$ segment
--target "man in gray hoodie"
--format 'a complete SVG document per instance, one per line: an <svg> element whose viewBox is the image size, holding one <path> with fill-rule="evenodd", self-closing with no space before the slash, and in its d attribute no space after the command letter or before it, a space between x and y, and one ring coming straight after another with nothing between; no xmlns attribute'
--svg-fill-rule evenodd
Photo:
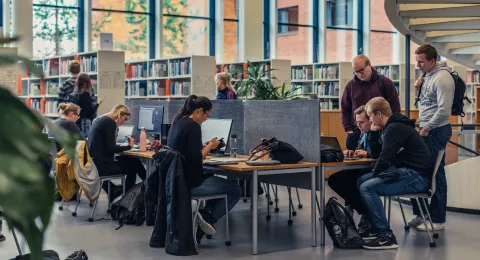
<svg viewBox="0 0 480 260"><path fill-rule="evenodd" d="M421 86L419 114L420 134L430 150L432 163L434 165L440 149L446 149L446 146L452 135L452 129L449 120L453 102L455 86L453 78L450 74L451 70L445 62L436 62L438 54L435 48L430 45L421 45L415 52L416 56L417 66L425 75L414 84L417 89ZM445 170L445 157L444 155L439 167L436 178L436 191L432 199L429 207L432 221L436 230L441 230L445 229L447 196L447 184ZM422 223L417 204L412 201L413 211L418 216L408 223L410 226L415 227L420 231L425 231L425 227Z"/></svg>

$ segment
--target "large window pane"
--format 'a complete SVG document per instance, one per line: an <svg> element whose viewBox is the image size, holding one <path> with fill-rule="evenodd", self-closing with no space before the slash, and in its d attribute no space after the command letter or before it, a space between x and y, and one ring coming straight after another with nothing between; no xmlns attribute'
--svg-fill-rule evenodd
<svg viewBox="0 0 480 260"><path fill-rule="evenodd" d="M35 58L39 58L60 55L65 55L77 52L78 48L77 41L77 21L78 15L77 10L73 9L42 7L33 6L33 54Z"/></svg>
<svg viewBox="0 0 480 260"><path fill-rule="evenodd" d="M353 50L353 33L357 33L356 31L344 30L327 30L327 37L326 41L327 47L327 56L326 58L327 62L351 61L354 55Z"/></svg>
<svg viewBox="0 0 480 260"><path fill-rule="evenodd" d="M288 23L308 25L312 23L309 19L311 16L312 10L309 4L311 0L277 0L278 16L278 23ZM287 17L285 20L285 14ZM284 13L286 12L289 14Z"/></svg>
<svg viewBox="0 0 480 260"><path fill-rule="evenodd" d="M78 5L78 0L33 0L33 4L53 5L56 6L62 6L77 7ZM19 0L15 0L17 1Z"/></svg>
<svg viewBox="0 0 480 260"><path fill-rule="evenodd" d="M276 52L279 59L284 59L291 60L291 64L303 64L309 62L309 35L311 32L312 28L310 27L288 26L293 28L291 29L297 33L278 34L277 39L277 48Z"/></svg>
<svg viewBox="0 0 480 260"><path fill-rule="evenodd" d="M394 31L394 27L393 26L390 22L385 12L384 5L384 1L386 0L371 0L371 29L373 30L377 30Z"/></svg>
<svg viewBox="0 0 480 260"><path fill-rule="evenodd" d="M353 28L355 24L353 19L354 17L353 13L354 9L353 6L356 1L350 0L327 0L327 26L341 27L348 28Z"/></svg>
<svg viewBox="0 0 480 260"><path fill-rule="evenodd" d="M125 57L127 61L132 60L138 60L147 59L147 15L139 14L115 13L117 12L92 11L92 48L97 51L100 47L100 33L104 32L107 33L113 33L113 38L114 50L125 51Z"/></svg>
<svg viewBox="0 0 480 260"><path fill-rule="evenodd" d="M393 42L394 34L390 33L371 32L370 37L370 59L374 65L379 64L389 64L393 63L393 52L394 54L393 46Z"/></svg>
<svg viewBox="0 0 480 260"><path fill-rule="evenodd" d="M224 21L224 52L223 61L224 63L235 62L238 60L238 27L239 23L237 22L228 21Z"/></svg>
<svg viewBox="0 0 480 260"><path fill-rule="evenodd" d="M180 15L189 16L194 16L209 17L209 6L208 4L209 0L164 0L163 9L163 13L166 14Z"/></svg>
<svg viewBox="0 0 480 260"><path fill-rule="evenodd" d="M208 55L208 34L209 20L188 18L175 17L164 15L163 20L163 57L173 57L187 55Z"/></svg>
<svg viewBox="0 0 480 260"><path fill-rule="evenodd" d="M146 12L148 11L148 7L147 0L92 0L92 8L104 9L119 10L131 11L138 12Z"/></svg>
<svg viewBox="0 0 480 260"><path fill-rule="evenodd" d="M231 19L238 19L239 5L239 1L241 0L224 0L224 18Z"/></svg>

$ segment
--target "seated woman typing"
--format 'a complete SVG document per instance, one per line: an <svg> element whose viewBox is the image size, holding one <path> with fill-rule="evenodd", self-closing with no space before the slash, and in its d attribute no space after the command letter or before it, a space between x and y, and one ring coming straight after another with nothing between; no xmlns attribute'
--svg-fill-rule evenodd
<svg viewBox="0 0 480 260"><path fill-rule="evenodd" d="M185 170L187 183L191 192L191 196L205 196L223 194L227 194L227 201L229 210L231 210L241 197L241 190L239 186L232 182L223 178L205 175L203 168L203 159L207 156L210 151L218 146L219 142L216 138L210 140L208 144L203 147L202 140L201 124L207 120L210 115L212 107L212 103L208 98L192 95L187 98L184 105L174 119L168 137L168 146L180 153L185 159ZM197 242L200 243L201 238L206 234L214 235L215 231L213 225L226 214L224 202L222 199L207 201L205 208L200 210L198 216L197 221L199 228L197 231Z"/></svg>
<svg viewBox="0 0 480 260"><path fill-rule="evenodd" d="M116 143L116 135L118 127L130 119L131 114L129 108L124 105L116 105L110 112L94 120L91 128L89 134L88 142L90 154L96 166L100 176L122 175L126 175L125 190L129 190L135 184L137 174L143 181L146 177L146 171L141 161L137 158L122 156L115 157L115 153L119 153L131 149L135 142L133 138L129 138L129 146L118 146ZM113 200L122 193L122 187L115 187L109 195L109 200ZM103 186L105 191L109 190L106 182Z"/></svg>
<svg viewBox="0 0 480 260"><path fill-rule="evenodd" d="M68 132L77 140L83 140L82 134L78 126L74 123L78 120L80 112L80 107L75 104L71 103L62 103L59 105L60 111L60 117L54 121L54 124L60 127ZM63 149L57 141L56 144L57 152Z"/></svg>

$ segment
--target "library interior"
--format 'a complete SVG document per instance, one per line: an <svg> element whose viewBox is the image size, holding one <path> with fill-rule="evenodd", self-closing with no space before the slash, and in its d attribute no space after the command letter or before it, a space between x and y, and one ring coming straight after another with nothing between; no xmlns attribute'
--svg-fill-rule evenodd
<svg viewBox="0 0 480 260"><path fill-rule="evenodd" d="M477 259L480 234L475 221L480 221L480 66L480 0L61 0L0 0L0 259L69 260L106 259L291 259L297 257L312 259L451 259L461 254L465 259Z"/></svg>

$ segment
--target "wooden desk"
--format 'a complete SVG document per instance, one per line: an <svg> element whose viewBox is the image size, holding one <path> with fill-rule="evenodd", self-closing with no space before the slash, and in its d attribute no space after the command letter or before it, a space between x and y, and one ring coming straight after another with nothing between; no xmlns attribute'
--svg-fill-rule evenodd
<svg viewBox="0 0 480 260"><path fill-rule="evenodd" d="M155 153L154 151L138 152L129 151L125 151L124 153L123 151L123 155L134 157L142 158L147 159L152 159Z"/></svg>
<svg viewBox="0 0 480 260"><path fill-rule="evenodd" d="M363 169L372 167L372 164L376 162L376 159L364 158L365 159L353 160L347 160L342 162L322 163L321 166L320 190L320 200L319 202L321 206L319 210L320 212L320 217L322 220L324 215L325 195L325 172L329 170L338 170L359 169ZM325 245L325 227L323 221L320 221L320 245L323 246Z"/></svg>

